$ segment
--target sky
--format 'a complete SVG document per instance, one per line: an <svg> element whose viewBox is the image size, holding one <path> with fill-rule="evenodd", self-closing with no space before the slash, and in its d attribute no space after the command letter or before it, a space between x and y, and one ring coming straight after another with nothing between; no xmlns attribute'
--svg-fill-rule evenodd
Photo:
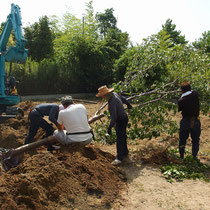
<svg viewBox="0 0 210 210"><path fill-rule="evenodd" d="M114 15L117 19L117 27L123 32L128 32L131 41L135 44L141 44L142 39L157 33L161 30L167 19L171 19L172 23L176 25L176 30L181 31L181 35L184 35L187 41L192 42L197 40L202 37L203 32L210 30L210 0L93 0L93 8L95 13L104 13L106 9L113 8L114 10ZM24 27L39 21L39 18L45 15L50 16L55 15L61 18L67 11L82 19L83 14L85 13L86 5L90 0L61 0L57 1L51 0L1 0L0 7L0 23L5 21L10 12L12 3L17 4L21 10L22 22Z"/></svg>

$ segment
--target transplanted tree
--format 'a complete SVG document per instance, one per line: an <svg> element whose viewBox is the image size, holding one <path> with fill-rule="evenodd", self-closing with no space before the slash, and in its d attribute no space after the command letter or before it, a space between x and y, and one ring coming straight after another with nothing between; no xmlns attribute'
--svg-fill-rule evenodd
<svg viewBox="0 0 210 210"><path fill-rule="evenodd" d="M158 137L162 133L169 135L172 135L179 130L177 124L173 119L173 115L177 112L176 100L180 97L180 84L184 81L190 81L193 89L198 90L200 97L201 107L201 111L205 114L209 113L209 106L208 102L209 94L209 83L208 78L210 57L203 54L186 45L178 45L170 46L170 38L163 34L154 35L145 40L136 50L135 54L131 54L132 58L131 65L126 70L124 80L112 85L115 87L115 91L127 95L134 105L132 110L128 110L130 116L129 129L128 133L129 139L140 139ZM97 123L95 130L96 136L103 136L105 134L107 126L106 121L102 121L103 125L101 123ZM100 111L96 112L97 117L102 109L99 109ZM102 116L107 115L105 111ZM110 137L106 140L110 142ZM160 78L156 77L158 74Z"/></svg>

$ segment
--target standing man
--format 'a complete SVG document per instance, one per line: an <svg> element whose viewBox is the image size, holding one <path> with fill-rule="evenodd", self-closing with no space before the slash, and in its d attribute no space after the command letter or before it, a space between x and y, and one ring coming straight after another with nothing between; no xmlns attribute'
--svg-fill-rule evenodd
<svg viewBox="0 0 210 210"><path fill-rule="evenodd" d="M25 140L25 144L31 143L33 140L37 132L40 127L46 132L46 137L53 135L54 130L52 125L45 120L44 117L45 116L49 116L49 121L50 121L56 125L57 125L57 121L59 110L63 109L63 106L61 105L47 103L43 103L43 104L38 105L33 109L30 111L29 115L28 119L29 117L30 124L29 133ZM58 149L58 147L53 145L50 143L48 143L47 146L47 150L50 151L57 149Z"/></svg>
<svg viewBox="0 0 210 210"><path fill-rule="evenodd" d="M57 126L58 130L55 130L54 135L59 142L64 145L74 143L79 143L83 145L89 144L93 139L93 136L91 128L88 122L87 111L84 105L80 104L74 104L71 96L61 97L61 104L63 105L64 109L65 110L60 111L58 117Z"/></svg>
<svg viewBox="0 0 210 210"><path fill-rule="evenodd" d="M182 111L182 120L180 121L179 142L179 148L180 158L184 159L184 156L186 141L188 138L190 133L191 134L192 142L192 154L195 159L197 155L199 150L199 142L201 131L201 124L199 118L199 111L200 113L199 107L199 103L198 92L196 91L191 91L191 87L189 83L188 82L184 82L181 86L182 95L178 101L178 111Z"/></svg>
<svg viewBox="0 0 210 210"><path fill-rule="evenodd" d="M107 101L108 101L108 109L110 114L111 120L107 131L110 136L111 134L111 128L115 126L116 133L117 137L116 142L117 155L115 160L111 163L114 165L118 165L122 162L124 158L128 156L127 140L126 129L128 122L128 118L127 114L124 109L123 103L126 104L129 109L133 107L131 105L126 98L114 92L114 88L107 88L107 86L103 86L98 89L98 94L95 96L100 97L101 97Z"/></svg>

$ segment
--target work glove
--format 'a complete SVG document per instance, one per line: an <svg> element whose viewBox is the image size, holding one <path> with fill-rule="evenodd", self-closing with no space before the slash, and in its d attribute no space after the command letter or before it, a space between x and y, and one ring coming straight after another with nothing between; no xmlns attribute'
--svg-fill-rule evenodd
<svg viewBox="0 0 210 210"><path fill-rule="evenodd" d="M112 134L111 127L109 127L107 131L107 132L110 136Z"/></svg>
<svg viewBox="0 0 210 210"><path fill-rule="evenodd" d="M128 109L132 109L132 105L128 104L130 105L127 105L127 107Z"/></svg>

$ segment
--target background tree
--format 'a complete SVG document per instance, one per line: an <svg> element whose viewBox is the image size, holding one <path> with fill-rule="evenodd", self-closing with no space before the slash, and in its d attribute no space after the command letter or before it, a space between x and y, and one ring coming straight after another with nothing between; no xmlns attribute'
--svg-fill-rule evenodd
<svg viewBox="0 0 210 210"><path fill-rule="evenodd" d="M128 49L118 58L120 59L116 59L114 64L113 67L114 78L114 82L123 81L124 81L125 74L127 70L130 66L132 66L133 59L135 54L138 49L138 47L132 47Z"/></svg>
<svg viewBox="0 0 210 210"><path fill-rule="evenodd" d="M53 58L54 51L53 50L53 45L52 34L49 25L50 25L49 20L47 16L45 16L40 18L38 24L37 22L25 28L24 27L25 37L28 41L26 48L28 48L29 52L29 57L30 55L32 59L39 62L45 58Z"/></svg>
<svg viewBox="0 0 210 210"><path fill-rule="evenodd" d="M62 31L63 35L58 38L54 40L55 57L56 61L63 70L64 80L69 82L70 80L72 85L78 89L79 88L84 91L95 92L100 85L107 84L111 84L113 81L113 65L116 59L127 49L128 43L128 33L123 33L117 28L110 28L108 29L105 37L100 37L99 30L99 23L95 17L94 12L92 5L92 1L87 4L86 14L85 12L83 21L68 13L64 17L64 26ZM67 89L71 89L70 87Z"/></svg>
<svg viewBox="0 0 210 210"><path fill-rule="evenodd" d="M160 32L144 39L144 42L134 47L129 45L129 38L128 33L121 31L117 26L117 21L114 15L114 9L107 9L103 12L95 15L91 0L86 6L86 11L83 17L79 19L72 14L68 12L60 20L55 16L49 18L43 17L37 22L32 25L25 28L25 36L28 41L29 55L25 65L14 65L19 84L20 94L58 93L89 92L96 92L98 87L105 84L110 86L114 82L118 84L116 86L121 92L120 85L127 86L128 90L122 88L122 91L129 94L135 94L141 91L148 91L165 82L170 78L170 82L177 77L176 73L191 72L189 62L191 62L189 52L197 58L203 53L196 49L192 49L186 42L180 31L175 30L176 26L172 24L172 20L168 19ZM202 69L200 75L204 76L203 69L208 73L199 62L194 67ZM201 79L204 83L204 88L200 90L205 92L206 84L201 77ZM185 47L180 48L184 42ZM177 54L173 53L170 48L176 52ZM175 59L179 57L180 54L180 61ZM195 58L195 62L200 61ZM180 68L178 72L176 68ZM7 63L6 67L8 71Z"/></svg>
<svg viewBox="0 0 210 210"><path fill-rule="evenodd" d="M98 20L99 24L98 26L101 34L105 37L106 34L110 28L116 29L114 28L116 28L117 20L113 14L114 10L113 8L109 8L111 9L107 9L106 8L105 13L97 13L96 16L96 20Z"/></svg>
<svg viewBox="0 0 210 210"><path fill-rule="evenodd" d="M169 33L171 40L172 40L174 44L185 44L188 42L185 39L185 38L186 37L181 35L181 31L174 30L176 29L176 25L174 24L172 24L172 20L171 19L167 19L164 25L162 25L162 30L167 32L168 35Z"/></svg>
<svg viewBox="0 0 210 210"><path fill-rule="evenodd" d="M200 38L196 41L192 43L195 48L201 50L206 53L210 53L210 31L207 31L203 33L201 38Z"/></svg>
<svg viewBox="0 0 210 210"><path fill-rule="evenodd" d="M14 46L16 45L16 42L14 30L12 30L7 44L7 47ZM6 23L7 22L2 22L0 28L0 36L1 34Z"/></svg>

